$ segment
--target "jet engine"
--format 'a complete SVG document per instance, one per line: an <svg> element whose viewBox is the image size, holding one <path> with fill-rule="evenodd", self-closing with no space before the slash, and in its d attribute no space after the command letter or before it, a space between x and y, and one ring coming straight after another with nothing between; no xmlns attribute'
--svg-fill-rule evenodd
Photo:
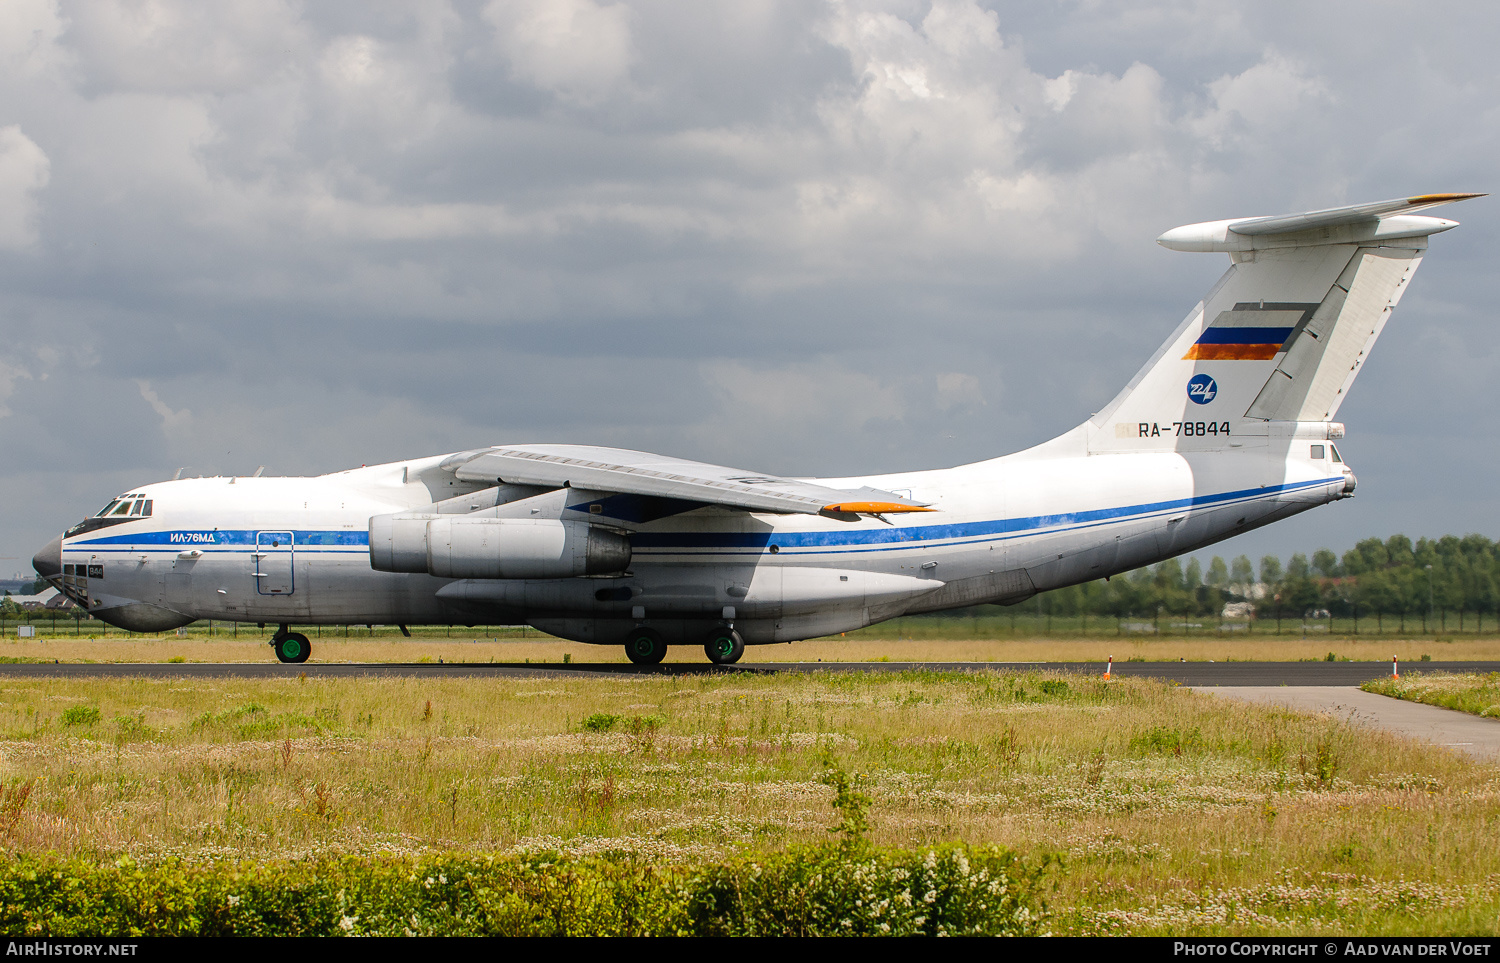
<svg viewBox="0 0 1500 963"><path fill-rule="evenodd" d="M627 537L578 521L453 516L424 514L375 515L370 519L369 538L371 566L378 571L432 574L439 577L467 579L547 579L623 572L631 560L631 546Z"/></svg>

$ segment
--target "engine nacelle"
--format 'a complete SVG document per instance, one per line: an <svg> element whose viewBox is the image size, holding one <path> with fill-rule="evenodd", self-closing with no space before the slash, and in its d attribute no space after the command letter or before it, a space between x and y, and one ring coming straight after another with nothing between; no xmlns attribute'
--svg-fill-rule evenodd
<svg viewBox="0 0 1500 963"><path fill-rule="evenodd" d="M379 571L425 573L444 578L511 579L547 579L624 572L632 556L628 538L578 521L407 514L373 516L370 520L370 555L372 567Z"/></svg>

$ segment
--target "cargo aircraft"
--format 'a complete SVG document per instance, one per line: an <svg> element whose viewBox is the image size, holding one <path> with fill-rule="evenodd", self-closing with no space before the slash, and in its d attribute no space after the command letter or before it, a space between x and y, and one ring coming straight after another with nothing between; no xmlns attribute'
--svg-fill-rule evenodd
<svg viewBox="0 0 1500 963"><path fill-rule="evenodd" d="M746 645L791 642L860 628L898 616L987 603L1012 604L1043 591L1135 569L1352 495L1357 481L1335 445L1345 431L1333 418L1435 235L1457 223L1417 212L1481 194L1434 194L1283 216L1230 219L1178 227L1157 240L1172 251L1228 252L1232 265L1115 399L1075 429L1027 450L959 467L854 478L790 478L630 450L569 445L507 444L312 477L212 477L141 484L62 534L34 557L34 568L95 617L132 631L162 631L204 619L280 625L269 640L281 662L304 662L312 647L295 625L527 624L572 641L621 646L638 665L659 663L670 645L701 645L714 663L735 663Z"/></svg>

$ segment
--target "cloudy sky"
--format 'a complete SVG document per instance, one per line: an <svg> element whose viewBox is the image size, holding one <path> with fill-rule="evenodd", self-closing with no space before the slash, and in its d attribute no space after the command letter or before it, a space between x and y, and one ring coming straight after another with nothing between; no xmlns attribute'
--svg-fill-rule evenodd
<svg viewBox="0 0 1500 963"><path fill-rule="evenodd" d="M5 1L0 26L0 576L23 570L36 547L120 491L176 472L308 474L501 442L563 441L643 448L778 473L831 475L952 465L1026 447L1072 426L1109 401L1223 270L1224 256L1171 254L1152 243L1163 230L1195 220L1292 211L1427 192L1500 190L1500 77L1495 14L1483 5L1393 3L992 3L985 0L332 2ZM1360 496L1223 546L1226 554L1345 548L1368 534L1500 533L1495 401L1500 377L1500 327L1493 318L1500 200L1486 198L1450 210L1465 226L1438 239L1342 412Z"/></svg>

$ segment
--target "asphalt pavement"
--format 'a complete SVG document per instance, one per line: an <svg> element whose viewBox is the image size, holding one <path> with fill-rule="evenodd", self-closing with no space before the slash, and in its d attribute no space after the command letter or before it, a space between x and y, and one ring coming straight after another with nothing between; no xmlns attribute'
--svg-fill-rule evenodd
<svg viewBox="0 0 1500 963"><path fill-rule="evenodd" d="M1222 686L1197 689L1217 696L1264 704L1281 705L1294 710L1329 714L1358 725L1386 730L1397 734L1447 747L1482 760L1500 760L1500 719L1485 718L1454 710L1386 697L1345 686L1257 687Z"/></svg>

